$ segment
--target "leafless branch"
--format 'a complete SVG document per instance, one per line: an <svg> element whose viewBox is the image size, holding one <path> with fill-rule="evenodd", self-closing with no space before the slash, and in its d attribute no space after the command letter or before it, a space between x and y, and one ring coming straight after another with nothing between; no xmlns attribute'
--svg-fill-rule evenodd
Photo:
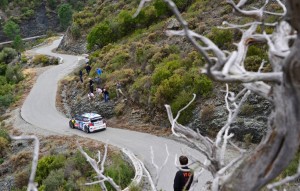
<svg viewBox="0 0 300 191"><path fill-rule="evenodd" d="M104 164L106 159L107 153L107 148L108 144L105 145L105 149L103 158L102 159L101 166L99 169L98 164L100 162L98 162L94 159L89 156L83 149L81 145L77 142L77 147L78 145L79 150L85 157L92 167L96 173L99 180L99 181L94 182L90 183L86 183L86 185L90 185L94 184L99 183L102 189L107 190L106 185L105 187L104 181L106 181L110 183L114 188L115 190L120 191L121 191L120 186L115 183L113 179L108 176L106 176L103 174L104 170ZM99 154L98 155L99 157Z"/></svg>
<svg viewBox="0 0 300 191"><path fill-rule="evenodd" d="M34 145L33 158L32 162L30 178L29 179L27 191L37 191L37 183L34 182L38 162L39 152L39 139L35 136L33 135L27 136L23 135L25 136L10 136L11 139L16 140L34 140Z"/></svg>
<svg viewBox="0 0 300 191"><path fill-rule="evenodd" d="M159 167L158 166L155 162L154 159L154 154L152 146L150 147L151 153L151 157L152 165L155 167L156 171L155 185L157 185L159 177L160 177L161 172L162 168L166 165L169 157L169 153L167 145L165 145L166 149L166 151L167 155L163 164Z"/></svg>

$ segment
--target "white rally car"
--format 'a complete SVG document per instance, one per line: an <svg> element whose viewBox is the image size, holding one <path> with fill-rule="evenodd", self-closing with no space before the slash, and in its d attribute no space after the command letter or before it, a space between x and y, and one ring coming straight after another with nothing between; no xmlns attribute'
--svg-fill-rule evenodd
<svg viewBox="0 0 300 191"><path fill-rule="evenodd" d="M72 128L76 128L81 130L87 133L93 132L106 129L106 124L101 115L94 113L85 113L81 115L77 115L69 121L69 127Z"/></svg>

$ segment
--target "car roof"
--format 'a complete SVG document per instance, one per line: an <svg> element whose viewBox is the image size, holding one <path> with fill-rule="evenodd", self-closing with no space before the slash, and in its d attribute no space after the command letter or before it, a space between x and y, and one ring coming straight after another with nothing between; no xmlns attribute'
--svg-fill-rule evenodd
<svg viewBox="0 0 300 191"><path fill-rule="evenodd" d="M92 118L101 117L101 115L94 113L85 113L81 115L81 116L89 118Z"/></svg>

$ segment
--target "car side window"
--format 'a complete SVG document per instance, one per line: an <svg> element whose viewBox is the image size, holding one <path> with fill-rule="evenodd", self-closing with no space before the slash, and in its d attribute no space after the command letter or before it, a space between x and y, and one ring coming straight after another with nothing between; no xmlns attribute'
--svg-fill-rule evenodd
<svg viewBox="0 0 300 191"><path fill-rule="evenodd" d="M82 120L81 117L82 116L76 115L75 118L75 120L81 121Z"/></svg>

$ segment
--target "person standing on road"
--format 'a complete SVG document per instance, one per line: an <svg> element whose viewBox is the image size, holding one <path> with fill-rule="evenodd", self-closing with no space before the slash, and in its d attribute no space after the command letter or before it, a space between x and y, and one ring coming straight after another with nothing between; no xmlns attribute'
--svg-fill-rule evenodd
<svg viewBox="0 0 300 191"><path fill-rule="evenodd" d="M181 165L181 167L179 171L177 171L177 172L174 179L174 183L173 185L174 191L188 191L190 187L192 182L193 182L193 174L190 169L189 169L187 165L188 163L188 158L185 156L181 156L179 157L179 161Z"/></svg>

